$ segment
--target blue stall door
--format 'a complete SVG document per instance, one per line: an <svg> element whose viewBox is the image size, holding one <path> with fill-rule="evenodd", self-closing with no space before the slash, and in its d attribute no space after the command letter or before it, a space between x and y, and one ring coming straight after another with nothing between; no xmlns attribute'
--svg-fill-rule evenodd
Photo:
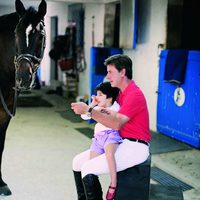
<svg viewBox="0 0 200 200"><path fill-rule="evenodd" d="M180 85L174 84L164 80L165 69L166 65L167 56L169 51L167 50L162 51L160 56L159 75L158 99L157 106L157 128L158 132L162 133L171 137L198 148L200 148L200 51L189 51L186 69L184 82Z"/></svg>

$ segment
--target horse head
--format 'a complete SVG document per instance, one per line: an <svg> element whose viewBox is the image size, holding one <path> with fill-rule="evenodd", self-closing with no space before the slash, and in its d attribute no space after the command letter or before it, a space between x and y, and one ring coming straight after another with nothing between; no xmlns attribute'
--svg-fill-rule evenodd
<svg viewBox="0 0 200 200"><path fill-rule="evenodd" d="M23 4L20 0L16 0L15 5L17 14L19 15L19 21L15 29L15 37L16 53L14 62L15 66L16 90L24 90L31 89L34 83L36 73L39 66L43 57L45 46L46 35L44 27L44 17L46 13L46 9L47 5L45 1L46 0L42 0L39 6L37 11L32 7L25 9Z"/></svg>

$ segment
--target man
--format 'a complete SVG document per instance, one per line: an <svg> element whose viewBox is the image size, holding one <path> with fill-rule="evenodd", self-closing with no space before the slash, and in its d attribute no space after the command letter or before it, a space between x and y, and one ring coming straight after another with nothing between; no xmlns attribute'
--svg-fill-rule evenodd
<svg viewBox="0 0 200 200"><path fill-rule="evenodd" d="M149 145L151 138L149 126L149 116L145 98L142 92L132 79L132 61L127 55L114 55L105 60L105 64L107 67L107 74L106 78L110 81L112 87L116 87L120 89L120 92L117 99L121 109L117 112L102 108L94 109L83 102L73 103L72 102L71 107L77 115L88 113L86 114L90 115L96 121L104 125L113 129L119 130L120 134L124 141L119 146L115 154L117 171L121 171L144 162L149 157ZM98 179L98 175L102 174L109 173L108 166L106 160L105 154L102 155L90 160L87 151L76 156L73 160L73 168L77 190L78 196L78 200L102 200L102 193L101 186Z"/></svg>

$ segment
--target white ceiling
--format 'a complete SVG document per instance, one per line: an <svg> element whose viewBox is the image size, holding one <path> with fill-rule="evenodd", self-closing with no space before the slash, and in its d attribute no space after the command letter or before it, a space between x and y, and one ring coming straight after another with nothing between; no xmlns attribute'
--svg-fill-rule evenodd
<svg viewBox="0 0 200 200"><path fill-rule="evenodd" d="M45 0L48 2L64 2L68 3L66 2L71 3L103 3L101 2L105 3L117 1L118 0ZM0 6L13 6L15 4L15 0L0 0ZM38 2L39 4L40 0L21 0L24 4L32 2L36 3Z"/></svg>

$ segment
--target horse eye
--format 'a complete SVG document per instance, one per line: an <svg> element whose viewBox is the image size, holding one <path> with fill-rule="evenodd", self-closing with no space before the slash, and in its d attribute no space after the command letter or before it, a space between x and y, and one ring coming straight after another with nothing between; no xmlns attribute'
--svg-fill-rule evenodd
<svg viewBox="0 0 200 200"><path fill-rule="evenodd" d="M30 32L30 34L34 34L35 33L35 29L32 29Z"/></svg>

